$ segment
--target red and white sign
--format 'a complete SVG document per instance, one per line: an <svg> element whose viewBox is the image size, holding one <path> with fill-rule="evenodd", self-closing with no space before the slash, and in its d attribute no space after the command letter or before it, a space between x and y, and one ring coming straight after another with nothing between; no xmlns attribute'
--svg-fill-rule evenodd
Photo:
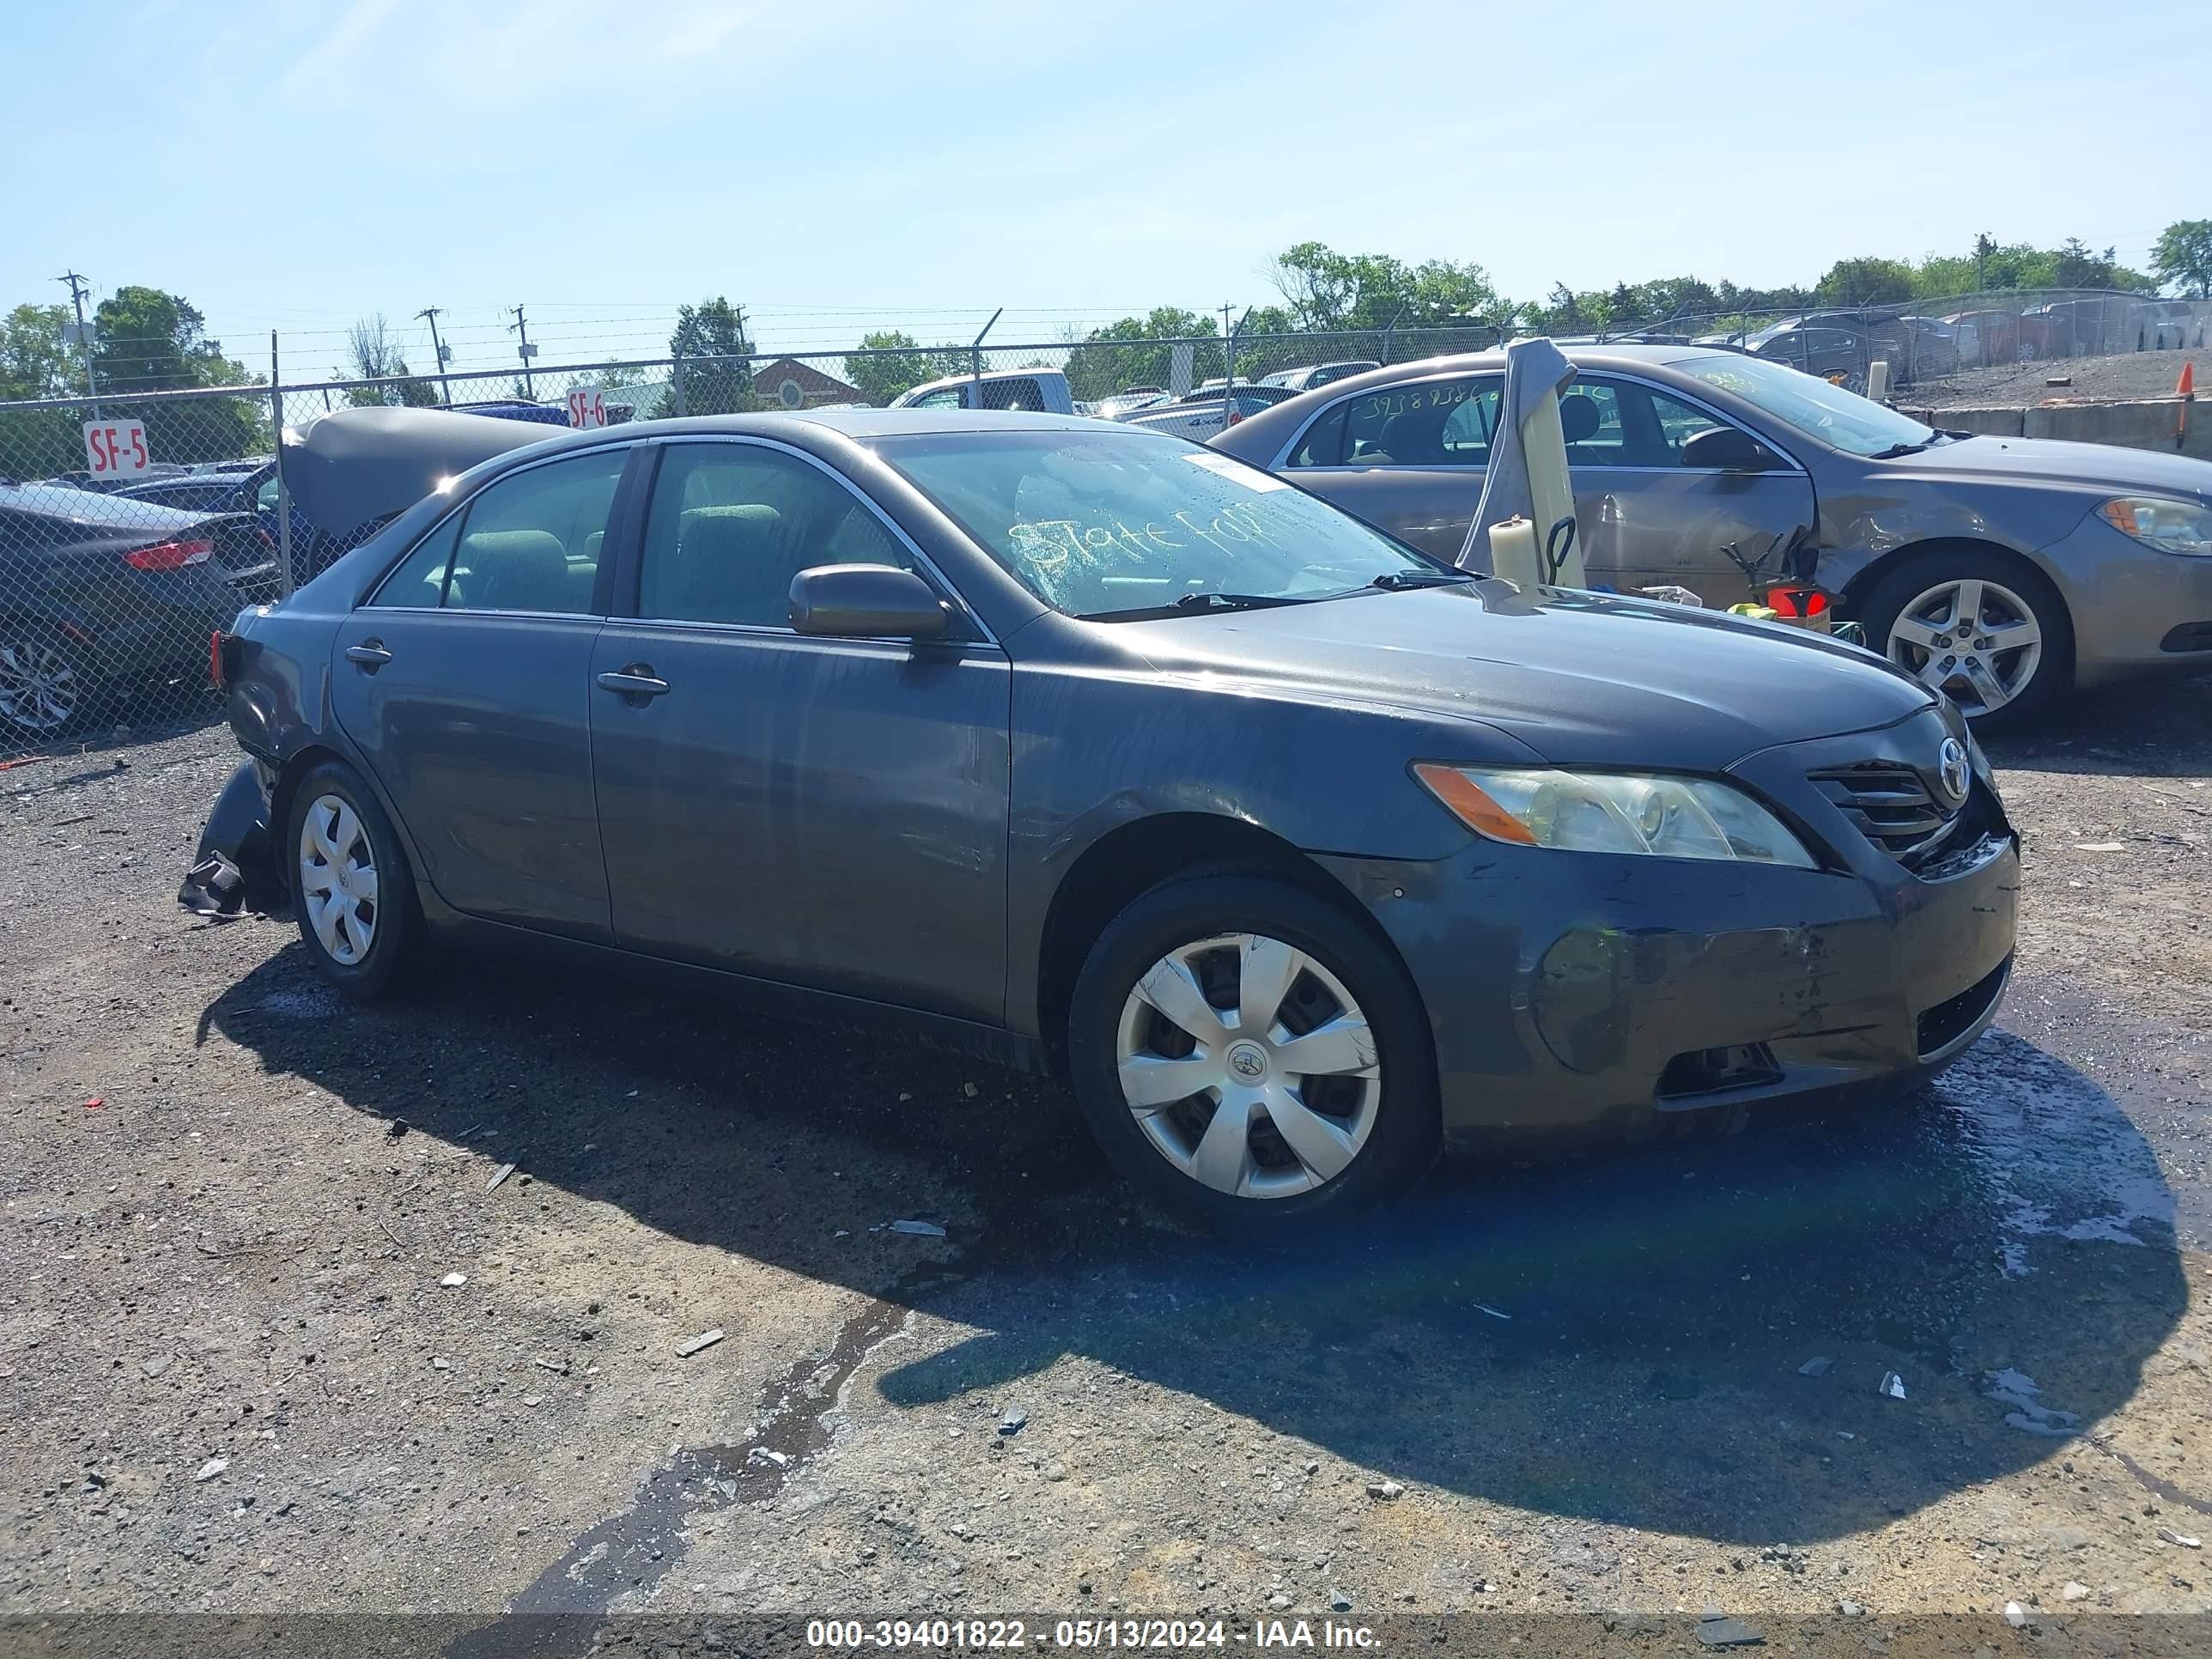
<svg viewBox="0 0 2212 1659"><path fill-rule="evenodd" d="M567 394L568 423L574 428L603 428L606 423L604 391L595 387L572 388Z"/></svg>
<svg viewBox="0 0 2212 1659"><path fill-rule="evenodd" d="M143 422L134 418L85 422L83 431L88 471L96 479L137 477L144 476L151 471L152 460Z"/></svg>

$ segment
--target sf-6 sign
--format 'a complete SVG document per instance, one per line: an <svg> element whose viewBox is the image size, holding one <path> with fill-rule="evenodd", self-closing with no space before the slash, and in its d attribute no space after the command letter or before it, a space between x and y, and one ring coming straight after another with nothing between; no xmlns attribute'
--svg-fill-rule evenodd
<svg viewBox="0 0 2212 1659"><path fill-rule="evenodd" d="M150 472L152 461L143 422L136 419L94 420L82 424L88 471L94 479L140 477Z"/></svg>
<svg viewBox="0 0 2212 1659"><path fill-rule="evenodd" d="M567 394L568 422L574 428L601 428L606 424L604 390L595 387L572 388Z"/></svg>

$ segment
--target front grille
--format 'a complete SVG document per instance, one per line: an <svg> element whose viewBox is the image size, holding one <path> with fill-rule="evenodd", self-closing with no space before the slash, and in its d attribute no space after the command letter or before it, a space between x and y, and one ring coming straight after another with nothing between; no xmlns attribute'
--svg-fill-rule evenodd
<svg viewBox="0 0 2212 1659"><path fill-rule="evenodd" d="M1937 850L1958 820L1960 809L1945 809L1936 801L1914 768L1881 761L1812 775L1811 781L1863 836L1909 868L1915 868Z"/></svg>

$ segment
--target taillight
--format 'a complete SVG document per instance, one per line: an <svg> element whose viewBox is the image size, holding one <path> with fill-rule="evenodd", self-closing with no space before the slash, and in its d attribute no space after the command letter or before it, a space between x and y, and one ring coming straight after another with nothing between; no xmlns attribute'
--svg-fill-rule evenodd
<svg viewBox="0 0 2212 1659"><path fill-rule="evenodd" d="M129 551L123 556L125 562L137 569L152 572L171 571L204 563L210 559L215 550L212 540L163 542Z"/></svg>
<svg viewBox="0 0 2212 1659"><path fill-rule="evenodd" d="M1232 409L1228 415L1226 424L1232 426L1240 422L1245 416L1241 410Z"/></svg>

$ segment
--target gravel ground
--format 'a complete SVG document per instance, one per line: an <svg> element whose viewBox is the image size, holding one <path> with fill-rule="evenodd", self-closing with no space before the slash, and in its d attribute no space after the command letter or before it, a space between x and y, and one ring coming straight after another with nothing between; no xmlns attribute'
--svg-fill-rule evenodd
<svg viewBox="0 0 2212 1659"><path fill-rule="evenodd" d="M1416 1202L1354 1236L1279 1257L1224 1249L1157 1223L1101 1170L1058 1090L964 1061L505 963L450 963L405 1000L352 1011L322 992L285 926L199 923L172 899L204 811L235 757L222 731L0 773L0 1475L8 1523L0 1614L406 1610L450 1616L400 1647L490 1653L520 1614L559 1614L533 1651L583 1654L603 1615L1197 1613L1231 1618L1592 1613L1595 1650L1712 1605L1771 1632L1827 1631L1855 1652L2065 1650L2066 1617L2093 1610L2180 1618L2098 1626L2097 1651L2187 1651L2212 1603L2212 1565L2179 1539L2212 1530L2212 681L2086 699L2061 726L1996 754L2028 853L2021 969L2002 1023L1936 1090L1889 1110L1823 1121L1782 1115L1650 1148L1446 1167Z"/></svg>
<svg viewBox="0 0 2212 1659"><path fill-rule="evenodd" d="M2196 362L2203 374L2212 376L2212 351L2198 349L2055 360L1965 370L1955 376L1899 391L1895 400L1903 405L1924 408L1994 407L2033 404L2052 399L2119 401L2172 397L2185 362ZM2045 381L2059 374L2071 377L2071 386L2053 388ZM2201 393L2212 393L2212 381L2208 381Z"/></svg>

